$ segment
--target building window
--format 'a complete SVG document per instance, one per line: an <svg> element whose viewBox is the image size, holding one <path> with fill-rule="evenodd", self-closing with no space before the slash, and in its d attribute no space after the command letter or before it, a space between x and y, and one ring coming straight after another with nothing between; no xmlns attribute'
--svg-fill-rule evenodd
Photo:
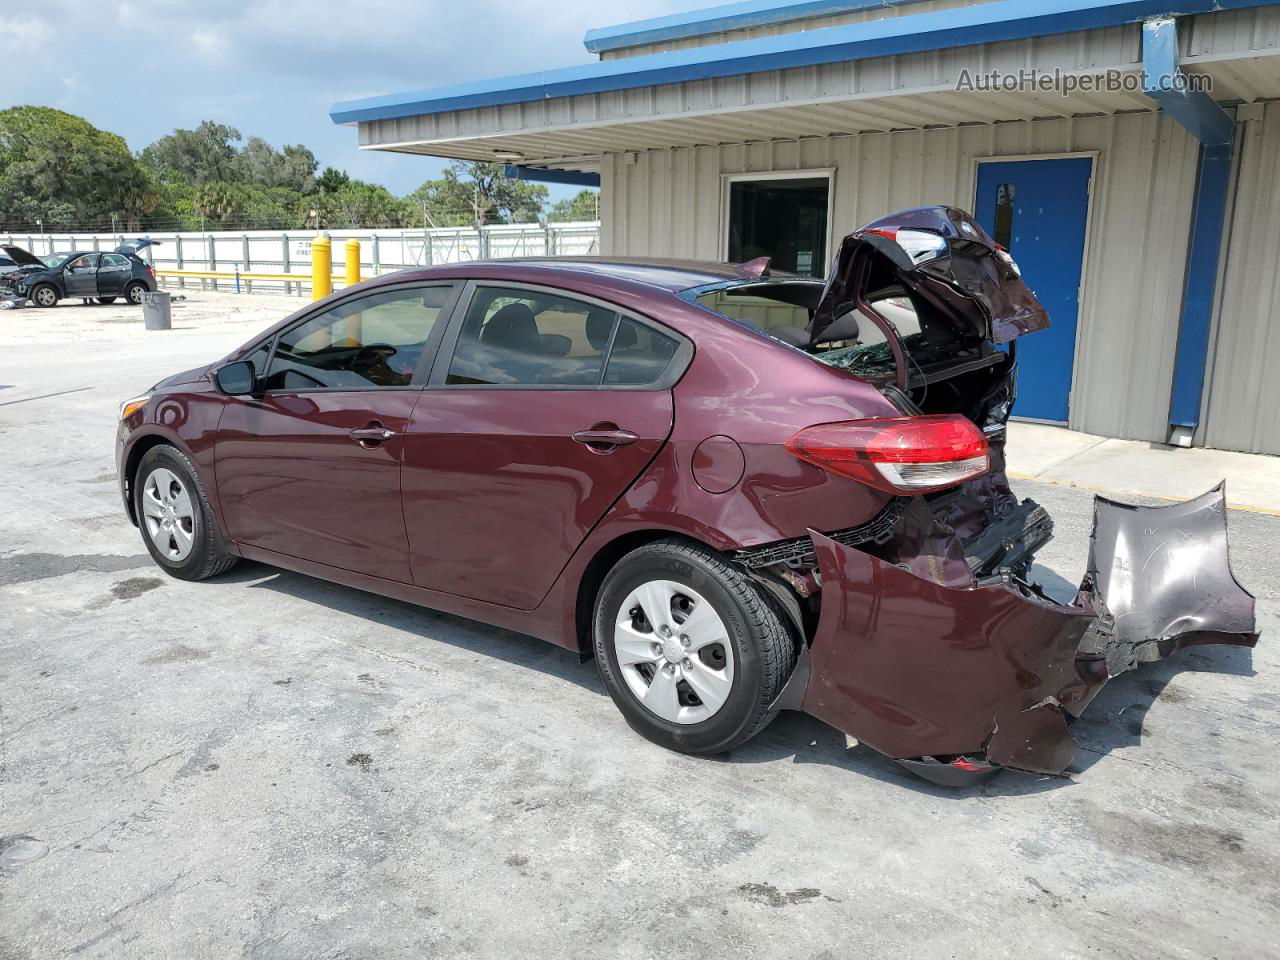
<svg viewBox="0 0 1280 960"><path fill-rule="evenodd" d="M739 263L767 256L773 269L818 277L824 276L826 269L830 178L824 175L750 180L730 180L728 187L728 221L727 260Z"/></svg>
<svg viewBox="0 0 1280 960"><path fill-rule="evenodd" d="M994 220L994 240L1007 251L1011 252L1014 214L1015 184L1010 183L997 184Z"/></svg>

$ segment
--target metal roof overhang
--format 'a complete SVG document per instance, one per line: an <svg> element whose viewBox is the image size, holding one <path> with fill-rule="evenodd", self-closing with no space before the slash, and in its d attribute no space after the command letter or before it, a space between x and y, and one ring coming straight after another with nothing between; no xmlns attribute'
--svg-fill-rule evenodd
<svg viewBox="0 0 1280 960"><path fill-rule="evenodd" d="M923 0L743 0L739 2L588 30L584 38L584 45L589 52L604 53L644 45L684 40L728 31L775 25L801 20L913 4Z"/></svg>
<svg viewBox="0 0 1280 960"><path fill-rule="evenodd" d="M334 105L334 122L358 124L360 147L461 159L515 162L525 167L592 172L603 153L835 135L1154 109L1141 84L1143 21L1162 13L1193 14L1181 36L1183 71L1212 76L1215 100L1248 102L1280 96L1280 9L1275 0L999 0L976 6L691 49L612 60L537 74ZM1137 79L1127 90L1062 93L1057 91L956 89L963 77L973 81L992 72L1013 73L1029 68L1076 77L1127 76Z"/></svg>

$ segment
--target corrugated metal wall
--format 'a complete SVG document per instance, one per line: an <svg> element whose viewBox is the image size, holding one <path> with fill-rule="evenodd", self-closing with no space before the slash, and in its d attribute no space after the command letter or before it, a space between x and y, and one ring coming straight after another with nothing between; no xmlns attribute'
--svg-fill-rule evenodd
<svg viewBox="0 0 1280 960"><path fill-rule="evenodd" d="M602 163L601 246L604 253L722 259L721 174L831 168L835 170L834 237L890 210L930 203L973 207L976 159L1096 151L1090 233L1086 254L1070 426L1090 433L1161 442L1167 439L1170 390L1197 159L1197 143L1170 119L1156 112L839 137L605 155Z"/></svg>
<svg viewBox="0 0 1280 960"><path fill-rule="evenodd" d="M1207 446L1280 455L1280 398L1276 386L1276 371L1280 369L1280 317L1280 173L1280 103L1269 103L1260 118L1246 121L1240 129L1240 149L1235 203L1231 221L1217 326L1214 357L1207 389L1207 407L1202 440Z"/></svg>

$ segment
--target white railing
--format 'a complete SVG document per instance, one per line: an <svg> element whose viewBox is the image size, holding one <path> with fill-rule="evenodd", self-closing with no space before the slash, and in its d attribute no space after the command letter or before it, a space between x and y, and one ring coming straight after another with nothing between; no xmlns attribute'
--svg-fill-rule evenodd
<svg viewBox="0 0 1280 960"><path fill-rule="evenodd" d="M480 228L330 230L334 271L341 274L347 239L361 240L361 275L368 277L409 267L484 259L539 256L592 255L599 253L599 222L566 223L493 225ZM245 273L298 274L299 282L255 282L254 288L302 293L311 273L311 244L316 231L246 231L145 233L159 244L140 253L159 270L227 271ZM75 250L112 250L124 240L136 238L138 234L0 234L0 243L20 245L36 255ZM212 285L213 289L234 289L234 281L211 279L192 280L184 278L168 283Z"/></svg>

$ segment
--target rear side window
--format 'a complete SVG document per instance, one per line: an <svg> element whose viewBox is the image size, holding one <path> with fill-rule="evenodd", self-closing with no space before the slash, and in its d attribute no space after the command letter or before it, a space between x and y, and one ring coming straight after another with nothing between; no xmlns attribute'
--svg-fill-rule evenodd
<svg viewBox="0 0 1280 960"><path fill-rule="evenodd" d="M676 341L636 321L625 317L620 320L609 355L603 382L607 385L645 385L659 381L678 348Z"/></svg>
<svg viewBox="0 0 1280 960"><path fill-rule="evenodd" d="M101 268L112 268L116 269L123 268L130 268L131 264L128 258L122 255L113 253L109 253L102 256Z"/></svg>
<svg viewBox="0 0 1280 960"><path fill-rule="evenodd" d="M347 301L281 334L272 359L266 383L267 390L350 389L409 386L427 343L452 289L447 286L400 288Z"/></svg>
<svg viewBox="0 0 1280 960"><path fill-rule="evenodd" d="M559 386L646 385L658 380L674 356L678 342L610 309L554 294L512 288L480 287L474 295L465 316L446 380L451 385Z"/></svg>

